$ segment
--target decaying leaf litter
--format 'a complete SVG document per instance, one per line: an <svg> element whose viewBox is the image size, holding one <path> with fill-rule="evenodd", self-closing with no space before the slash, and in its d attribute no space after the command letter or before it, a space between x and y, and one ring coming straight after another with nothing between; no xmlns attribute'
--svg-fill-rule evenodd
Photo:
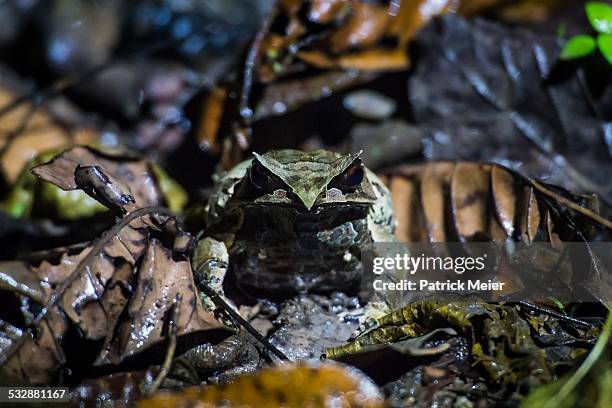
<svg viewBox="0 0 612 408"><path fill-rule="evenodd" d="M144 1L125 7L113 1L99 11L73 0L52 6L52 28L41 33L41 42L49 51L46 73L21 69L24 57L7 58L2 114L3 221L1 278L3 380L70 385L74 401L130 403L160 389L213 384L172 396L157 394L142 405L186 404L196 398L214 405L221 399L254 405L263 394L270 405L341 398L350 406L355 391L366 393L361 406L380 406L383 396L391 406L516 406L532 391L525 404L565 403L553 395L565 395L568 406L604 406L610 397L609 323L604 326L606 307L602 304L487 304L475 300L447 303L428 301L405 306L381 321L381 327L347 344L357 328L363 302L355 293L305 294L286 300L261 299L254 304L237 305L241 316L267 339L260 343L226 312L208 313L199 299L190 260L197 235L189 208L180 218L188 193L190 209L206 198L214 167L227 170L254 150L287 147L323 147L341 151L364 149L365 163L377 169L390 188L398 221L397 235L402 241L485 240L531 242L607 241L610 233L609 208L609 70L568 67L555 61L563 42L555 32L562 22L567 36L588 30L580 2L561 7L561 2L377 2L287 1L262 6L261 19L232 9L186 8ZM272 348L292 360L317 359L322 353L347 365L288 365L289 377L264 367L278 364ZM7 9L24 28L38 25L34 17L45 8L35 4L28 10ZM587 277L584 285L596 299L604 299L609 275ZM76 40L67 54L51 52L64 35ZM2 35L3 45L20 46L19 27ZM56 29L71 19L83 19L85 28L63 31ZM479 198L466 207L459 205L471 192ZM278 387L274 375L292 378ZM33 85L24 78L40 78L42 85ZM234 381L231 390L213 387ZM103 29L94 20L113 22ZM236 0L233 9L248 9ZM225 44L216 37L225 29ZM318 373L301 381L304 372Z"/></svg>

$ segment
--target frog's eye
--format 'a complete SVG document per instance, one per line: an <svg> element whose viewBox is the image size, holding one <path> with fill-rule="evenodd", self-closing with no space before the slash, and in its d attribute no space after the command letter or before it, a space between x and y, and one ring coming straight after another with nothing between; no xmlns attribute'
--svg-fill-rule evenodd
<svg viewBox="0 0 612 408"><path fill-rule="evenodd" d="M360 160L357 160L347 168L344 172L337 176L332 179L328 186L330 188L336 188L346 193L354 192L361 184L363 180L364 176L364 169L362 164Z"/></svg>
<svg viewBox="0 0 612 408"><path fill-rule="evenodd" d="M249 170L249 179L253 187L260 190L264 191L268 193L273 193L276 189L283 188L283 183L278 177L273 174L266 168L258 162L254 161Z"/></svg>

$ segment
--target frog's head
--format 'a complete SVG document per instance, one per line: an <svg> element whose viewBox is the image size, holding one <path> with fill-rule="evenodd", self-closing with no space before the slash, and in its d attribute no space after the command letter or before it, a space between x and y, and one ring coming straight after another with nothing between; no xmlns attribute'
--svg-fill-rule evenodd
<svg viewBox="0 0 612 408"><path fill-rule="evenodd" d="M307 211L328 206L352 204L371 205L375 199L374 191L360 158L360 153L345 155L323 150L309 152L287 149L285 150L274 150L261 155L256 153L246 173L241 190L248 196L253 204L267 205L292 205Z"/></svg>

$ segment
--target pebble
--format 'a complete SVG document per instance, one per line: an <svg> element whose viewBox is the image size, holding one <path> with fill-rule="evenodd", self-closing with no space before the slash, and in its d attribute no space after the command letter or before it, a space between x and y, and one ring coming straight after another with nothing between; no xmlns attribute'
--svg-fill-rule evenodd
<svg viewBox="0 0 612 408"><path fill-rule="evenodd" d="M392 116L396 109L396 102L392 99L375 91L369 90L357 90L346 95L343 100L343 106L354 115L365 119L382 121Z"/></svg>

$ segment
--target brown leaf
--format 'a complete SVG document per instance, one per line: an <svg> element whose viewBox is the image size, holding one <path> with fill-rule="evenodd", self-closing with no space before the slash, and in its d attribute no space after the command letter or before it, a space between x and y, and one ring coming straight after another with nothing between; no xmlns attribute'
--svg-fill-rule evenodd
<svg viewBox="0 0 612 408"><path fill-rule="evenodd" d="M448 210L447 205L448 201L446 195L448 191L450 184L454 166L450 163L444 163L438 166L427 166L421 180L421 193L422 203L428 230L429 240L432 242L445 242L447 239L445 231L445 217Z"/></svg>
<svg viewBox="0 0 612 408"><path fill-rule="evenodd" d="M21 104L15 108L0 116L0 169L9 184L14 183L26 164L42 152L63 147L72 143L88 143L94 141L98 134L92 129L79 125L67 129L44 105L35 105L30 102ZM26 90L17 93L17 88L24 88L15 84L9 84L6 78L12 75L3 75L0 87L0 109L10 105Z"/></svg>
<svg viewBox="0 0 612 408"><path fill-rule="evenodd" d="M327 24L340 17L341 14L349 7L349 0L312 0L311 3L308 15L308 20L321 24Z"/></svg>
<svg viewBox="0 0 612 408"><path fill-rule="evenodd" d="M330 40L331 51L335 54L351 48L369 46L374 44L381 39L387 28L387 23L391 17L388 13L386 7L368 3L353 3L352 12L350 17L347 22L331 35Z"/></svg>
<svg viewBox="0 0 612 408"><path fill-rule="evenodd" d="M297 80L292 80L280 81L273 83L266 87L261 98L258 103L255 113L255 121L273 116L281 115L285 113L296 109L306 103L315 101L323 98L330 92L338 92L367 81L373 78L372 74L362 73L353 73L339 70L326 72L319 75Z"/></svg>
<svg viewBox="0 0 612 408"><path fill-rule="evenodd" d="M122 210L125 212L130 212L135 209L135 201L133 196L129 193L129 189L119 181L106 174L100 166L93 166L78 166L74 172L74 177L77 187L107 207L113 209Z"/></svg>
<svg viewBox="0 0 612 408"><path fill-rule="evenodd" d="M114 292L106 292L106 288L113 288L112 282L120 282L129 287L134 274L133 267L144 253L148 239L148 231L144 227L143 221L135 220L128 226L122 229L111 241L100 254L95 257L83 274L68 287L59 306L73 323L77 324L86 337L92 339L103 339L114 330L113 313L109 313L105 306L112 306L118 302L122 302ZM39 279L46 284L47 297L63 282L68 278L80 262L91 250L91 245L76 255L64 254L56 265L44 260L38 267L32 269Z"/></svg>
<svg viewBox="0 0 612 408"><path fill-rule="evenodd" d="M227 94L227 88L214 88L207 97L202 107L202 112L196 132L196 139L200 148L213 154L216 154L221 150L217 138L217 134L220 127Z"/></svg>
<svg viewBox="0 0 612 408"><path fill-rule="evenodd" d="M80 167L97 166L101 172L109 178L110 188L130 194L135 200L135 208L129 201L123 206L128 212L136 208L148 206L158 206L163 205L165 201L164 196L157 184L155 175L151 164L144 160L130 157L109 155L87 147L76 146L61 153L48 163L36 167L31 171L41 179L52 183L64 190L74 190L80 188L75 177L75 171ZM115 201L109 198L105 201Z"/></svg>
<svg viewBox="0 0 612 408"><path fill-rule="evenodd" d="M389 13L395 16L388 27L388 33L397 37L399 40L400 47L405 47L410 40L415 36L419 29L425 25L428 21L436 16L449 12L455 11L460 0L446 0L442 1L436 0L409 1L405 0L398 3L391 3L389 7Z"/></svg>
<svg viewBox="0 0 612 408"><path fill-rule="evenodd" d="M498 166L493 166L491 174L492 191L499 220L505 231L508 236L514 236L514 226L517 209L517 204L515 198L517 193L516 188L516 183L511 173Z"/></svg>
<svg viewBox="0 0 612 408"><path fill-rule="evenodd" d="M261 82L271 82L278 77L304 70L294 59L294 55L300 60L318 68L329 69L352 69L375 72L406 69L409 64L409 58L406 51L408 43L420 28L435 16L454 9L456 0L443 1L429 0L392 2L388 5L356 0L350 1L324 0L314 1L292 2L290 7L286 6L280 9L271 26L275 28L267 33L261 42L261 54L256 71ZM317 28L313 28L311 23L300 20L299 3L310 6L307 18L320 24ZM319 33L321 25L326 27Z"/></svg>
<svg viewBox="0 0 612 408"><path fill-rule="evenodd" d="M64 361L64 355L59 345L68 326L66 320L54 308L40 327L35 337L27 336L25 342L18 351L6 362L0 368L6 377L34 384L48 384L53 382L57 371ZM6 353L10 346L22 335L23 331L0 320L0 353Z"/></svg>
<svg viewBox="0 0 612 408"><path fill-rule="evenodd" d="M391 191L392 199L398 221L396 236L405 242L423 241L438 242L477 238L503 242L509 239L526 243L541 241L557 243L576 240L575 231L560 226L574 225L586 239L609 237L612 230L612 223L593 211L589 206L591 201L585 201L559 188L550 188L534 180L529 180L502 166L467 162L439 161L422 165L400 166L381 172Z"/></svg>
<svg viewBox="0 0 612 408"><path fill-rule="evenodd" d="M194 282L190 263L187 259L183 260L173 260L171 251L163 246L157 239L151 239L138 272L136 287L127 307L128 319L122 323L118 330L119 335L114 339L107 353L103 354L102 359L108 362L118 362L139 352L160 341L166 335L163 331L178 294L181 294L180 308L177 313L178 318L176 323L178 335L204 330L224 327L211 313L205 311L202 305Z"/></svg>
<svg viewBox="0 0 612 408"><path fill-rule="evenodd" d="M384 406L384 399L379 389L370 379L354 367L329 362L289 363L262 370L254 374L242 376L232 383L224 386L207 386L199 388L190 388L174 393L161 392L149 399L140 401L138 408L177 407L259 407L263 408L280 406L289 407L330 407L334 406L371 408Z"/></svg>
<svg viewBox="0 0 612 408"><path fill-rule="evenodd" d="M490 179L489 175L488 168L475 163L463 162L459 162L455 166L451 182L451 196L452 210L455 222L455 227L459 236L460 240L469 240L479 235L484 235L486 231L486 214L488 202L489 183Z"/></svg>
<svg viewBox="0 0 612 408"><path fill-rule="evenodd" d="M554 11L568 2L565 0L522 0L510 2L506 2L501 0L464 0L459 3L458 12L465 16L470 16L480 13L491 13L498 16L503 19L512 22L542 22Z"/></svg>
<svg viewBox="0 0 612 408"><path fill-rule="evenodd" d="M298 52L297 56L304 61L318 68L331 69L353 69L365 71L395 71L405 69L408 65L409 61L407 53L402 49L378 48L350 53L341 55L337 57L330 57L317 50L307 50Z"/></svg>

